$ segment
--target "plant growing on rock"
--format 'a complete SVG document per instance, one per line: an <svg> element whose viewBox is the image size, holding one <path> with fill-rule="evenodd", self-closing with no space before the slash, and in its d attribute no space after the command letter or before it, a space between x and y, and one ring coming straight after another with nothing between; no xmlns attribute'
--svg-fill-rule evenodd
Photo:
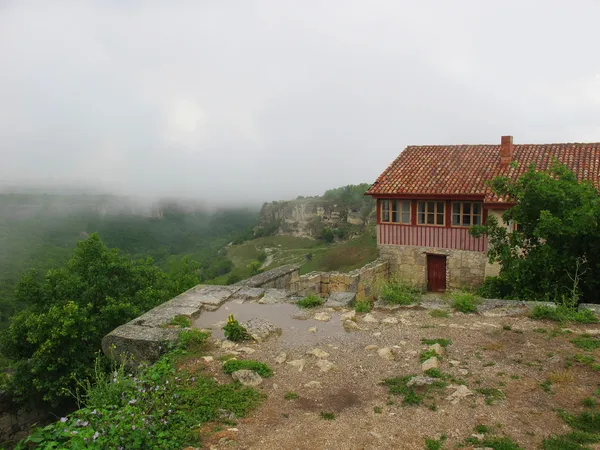
<svg viewBox="0 0 600 450"><path fill-rule="evenodd" d="M368 313L372 310L370 301L358 301L355 306L355 311L359 313Z"/></svg>
<svg viewBox="0 0 600 450"><path fill-rule="evenodd" d="M310 295L302 299L297 301L297 306L301 308L312 308L316 307L321 306L324 304L324 300L320 297L317 296L313 294Z"/></svg>
<svg viewBox="0 0 600 450"><path fill-rule="evenodd" d="M223 328L225 337L231 341L238 342L247 340L251 340L251 336L250 336L245 328L234 318L233 314L229 315L227 324Z"/></svg>
<svg viewBox="0 0 600 450"><path fill-rule="evenodd" d="M266 364L258 361L250 360L229 360L224 363L223 367L224 373L230 374L239 370L251 370L255 372L262 377L265 378L271 377L273 373L272 369Z"/></svg>

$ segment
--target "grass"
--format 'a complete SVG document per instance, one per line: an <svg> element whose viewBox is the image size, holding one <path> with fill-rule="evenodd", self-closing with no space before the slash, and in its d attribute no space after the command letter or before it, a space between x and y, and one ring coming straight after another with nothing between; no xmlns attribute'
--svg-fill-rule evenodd
<svg viewBox="0 0 600 450"><path fill-rule="evenodd" d="M321 306L325 303L323 299L320 297L313 294L310 295L302 299L297 301L296 304L299 308L307 309L309 308L313 308Z"/></svg>
<svg viewBox="0 0 600 450"><path fill-rule="evenodd" d="M298 398L298 394L294 392L287 392L286 394L285 392L284 399L287 400L294 400Z"/></svg>
<svg viewBox="0 0 600 450"><path fill-rule="evenodd" d="M488 426L482 424L478 424L474 429L476 433L483 434L487 433L490 431Z"/></svg>
<svg viewBox="0 0 600 450"><path fill-rule="evenodd" d="M548 393L552 393L552 381L548 379L543 382L539 384L540 388L545 392Z"/></svg>
<svg viewBox="0 0 600 450"><path fill-rule="evenodd" d="M397 280L390 280L389 282L383 283L380 287L379 294L382 300L389 304L404 305L409 305L418 303L420 301L422 294L422 290L403 281Z"/></svg>
<svg viewBox="0 0 600 450"><path fill-rule="evenodd" d="M430 339L426 338L422 338L421 341L424 344L428 345L432 345L436 344L436 343L445 348L453 342L449 339L441 338Z"/></svg>
<svg viewBox="0 0 600 450"><path fill-rule="evenodd" d="M576 415L564 412L559 412L560 415L573 430L572 432L564 435L556 435L544 440L541 447L544 450L585 450L590 448L584 444L600 443L600 413L596 411L592 412L587 411Z"/></svg>
<svg viewBox="0 0 600 450"><path fill-rule="evenodd" d="M373 409L375 414L381 414L383 410L382 409L381 407L377 406L376 405Z"/></svg>
<svg viewBox="0 0 600 450"><path fill-rule="evenodd" d="M598 318L593 311L585 309L580 311L575 308L562 304L558 304L554 307L545 305L538 305L533 308L530 314L531 318L539 320L549 320L559 322L594 323L598 323Z"/></svg>
<svg viewBox="0 0 600 450"><path fill-rule="evenodd" d="M475 295L469 292L463 291L455 291L450 293L451 305L455 310L464 313L473 313L477 312L477 306L482 303L482 300Z"/></svg>
<svg viewBox="0 0 600 450"><path fill-rule="evenodd" d="M368 301L358 301L355 306L355 311L358 313L368 313L372 310L371 303Z"/></svg>
<svg viewBox="0 0 600 450"><path fill-rule="evenodd" d="M224 362L229 360L234 359L238 356L234 354L222 354L224 355L220 355L217 359L220 361Z"/></svg>
<svg viewBox="0 0 600 450"><path fill-rule="evenodd" d="M581 402L584 407L592 408L596 406L597 403L595 398L591 397L586 397Z"/></svg>
<svg viewBox="0 0 600 450"><path fill-rule="evenodd" d="M489 448L495 450L524 450L515 441L510 438L506 436L500 437L486 437L484 440L477 443L478 447L485 448Z"/></svg>
<svg viewBox="0 0 600 450"><path fill-rule="evenodd" d="M441 356L436 353L434 349L428 349L420 353L420 361L421 363L433 357L438 357L436 358L441 359Z"/></svg>
<svg viewBox="0 0 600 450"><path fill-rule="evenodd" d="M600 339L594 337L587 334L583 334L570 341L577 347L588 351L592 351L600 348Z"/></svg>
<svg viewBox="0 0 600 450"><path fill-rule="evenodd" d="M330 421L335 420L335 414L331 412L327 412L321 411L320 414L321 419Z"/></svg>
<svg viewBox="0 0 600 450"><path fill-rule="evenodd" d="M496 401L505 399L505 395L500 389L494 388L479 388L475 390L486 397L486 404L491 405Z"/></svg>
<svg viewBox="0 0 600 450"><path fill-rule="evenodd" d="M258 361L250 360L227 360L223 365L223 369L225 373L230 374L238 370L251 370L255 372L262 377L265 378L271 377L273 373L272 369L264 363Z"/></svg>
<svg viewBox="0 0 600 450"><path fill-rule="evenodd" d="M429 315L434 318L448 318L450 317L450 313L448 311L439 309L434 309L429 312Z"/></svg>
<svg viewBox="0 0 600 450"><path fill-rule="evenodd" d="M550 372L547 376L548 380L553 383L557 384L566 383L570 383L574 381L575 377L573 372L569 370L566 370L558 372Z"/></svg>
<svg viewBox="0 0 600 450"><path fill-rule="evenodd" d="M176 315L169 323L169 325L176 326L182 328L188 328L192 326L192 322L190 318L188 316L182 315Z"/></svg>

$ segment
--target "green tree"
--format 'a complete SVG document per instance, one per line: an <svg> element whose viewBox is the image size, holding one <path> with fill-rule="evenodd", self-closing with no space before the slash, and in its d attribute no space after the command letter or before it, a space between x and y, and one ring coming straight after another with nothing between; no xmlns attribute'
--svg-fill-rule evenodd
<svg viewBox="0 0 600 450"><path fill-rule="evenodd" d="M598 302L597 288L600 281L600 197L592 184L586 181L579 183L574 173L556 162L549 171L538 171L532 166L516 180L499 177L490 182L494 192L505 198L516 200L517 204L503 214L503 222L519 224L518 230L510 230L501 225L494 216L489 216L485 225L473 227L471 233L475 236L487 235L490 243L488 254L490 262L497 261L501 264L500 282L509 288L510 295L527 299L578 300L582 298L589 302Z"/></svg>
<svg viewBox="0 0 600 450"><path fill-rule="evenodd" d="M198 283L194 271L198 264L184 259L172 269L170 274L158 269L150 258L135 260L128 259L115 249L108 249L95 233L86 240L80 241L66 265L60 269L49 270L42 280L34 270L24 276L18 284L15 294L16 301L28 306L14 318L0 340L0 352L11 361L12 374L7 387L17 401L42 403L58 406L67 402L75 385L75 379L82 380L93 377L94 361L99 350L102 337L113 329Z"/></svg>

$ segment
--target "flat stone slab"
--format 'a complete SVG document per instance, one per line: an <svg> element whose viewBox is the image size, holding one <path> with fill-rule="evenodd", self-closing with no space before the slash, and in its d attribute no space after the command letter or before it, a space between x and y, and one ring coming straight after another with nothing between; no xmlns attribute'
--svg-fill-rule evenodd
<svg viewBox="0 0 600 450"><path fill-rule="evenodd" d="M227 300L236 292L240 289L238 288L229 287L221 286L206 286L195 292L198 297L198 301L203 305L208 305L219 306Z"/></svg>
<svg viewBox="0 0 600 450"><path fill-rule="evenodd" d="M246 301L259 300L264 294L266 289L260 288L248 287L244 287L236 291L234 295L236 299L240 299Z"/></svg>
<svg viewBox="0 0 600 450"><path fill-rule="evenodd" d="M176 342L179 334L179 330L173 329L149 327L126 324L117 328L107 335L102 340L102 348L104 353L111 359L120 363L124 362L129 366L134 366L144 362L152 363L158 360L168 344Z"/></svg>
<svg viewBox="0 0 600 450"><path fill-rule="evenodd" d="M259 318L253 318L246 321L239 323L246 329L248 333L252 338L258 342L261 342L274 335L278 335L282 333L282 329L276 326L271 322L265 319Z"/></svg>
<svg viewBox="0 0 600 450"><path fill-rule="evenodd" d="M356 298L356 293L350 292L335 292L330 295L325 304L325 306L330 307L348 307L355 302Z"/></svg>
<svg viewBox="0 0 600 450"><path fill-rule="evenodd" d="M263 297L258 300L258 303L263 304L270 304L285 303L290 294L289 291L278 289L271 288L266 290Z"/></svg>

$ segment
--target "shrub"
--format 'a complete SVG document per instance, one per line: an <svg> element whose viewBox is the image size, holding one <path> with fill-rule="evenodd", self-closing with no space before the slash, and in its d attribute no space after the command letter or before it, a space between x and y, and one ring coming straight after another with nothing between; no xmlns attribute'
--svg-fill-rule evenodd
<svg viewBox="0 0 600 450"><path fill-rule="evenodd" d="M192 326L192 322L190 318L188 316L182 315L176 315L169 323L169 325L176 326L182 328L188 328Z"/></svg>
<svg viewBox="0 0 600 450"><path fill-rule="evenodd" d="M203 347L207 341L210 337L210 332L204 332L198 329L191 329L182 331L179 336L179 347L182 349L192 351L196 351Z"/></svg>
<svg viewBox="0 0 600 450"><path fill-rule="evenodd" d="M263 397L256 389L243 387L238 383L222 384L207 376L188 373L175 368L175 359L171 353L163 356L153 366L141 369L136 375L123 373L122 367L117 368L108 376L98 373L96 384L86 388L84 407L50 425L35 429L32 434L17 445L18 450L59 448L64 449L153 449L178 450L187 446L200 447L200 439L197 429L207 422L222 422L231 416L241 418L258 405Z"/></svg>
<svg viewBox="0 0 600 450"><path fill-rule="evenodd" d="M294 392L288 392L284 395L284 399L289 400L293 400L298 398L298 394Z"/></svg>
<svg viewBox="0 0 600 450"><path fill-rule="evenodd" d="M238 342L251 339L251 337L243 326L241 326L237 320L235 320L233 315L229 315L227 324L223 328L225 337L231 341Z"/></svg>
<svg viewBox="0 0 600 450"><path fill-rule="evenodd" d="M268 378L272 376L273 372L271 368L266 364L258 361L250 360L234 360L232 359L227 361L223 365L223 369L225 373L230 374L236 371L241 370L251 370L255 372L259 375L264 378Z"/></svg>
<svg viewBox="0 0 600 450"><path fill-rule="evenodd" d="M489 299L497 299L504 298L511 295L512 289L509 283L505 280L499 277L491 276L493 277L486 277L481 285L477 289L476 293L481 297Z"/></svg>
<svg viewBox="0 0 600 450"><path fill-rule="evenodd" d="M312 294L302 299L297 301L297 306L301 308L312 308L316 307L321 306L324 304L324 300L320 297L316 295Z"/></svg>
<svg viewBox="0 0 600 450"><path fill-rule="evenodd" d="M330 412L321 412L320 415L321 418L325 420L334 420L335 418L335 414Z"/></svg>
<svg viewBox="0 0 600 450"><path fill-rule="evenodd" d="M473 313L477 312L477 305L482 303L481 299L480 299L473 294L469 292L463 291L455 291L450 294L451 298L451 304L453 308L457 311L465 313Z"/></svg>
<svg viewBox="0 0 600 450"><path fill-rule="evenodd" d="M420 289L405 282L397 280L390 280L390 281L382 285L379 292L380 296L385 302L400 305L408 305L416 303L420 300L422 293Z"/></svg>
<svg viewBox="0 0 600 450"><path fill-rule="evenodd" d="M355 307L355 311L359 313L368 313L372 310L370 301L360 301L356 303Z"/></svg>
<svg viewBox="0 0 600 450"><path fill-rule="evenodd" d="M231 285L236 283L242 280L242 278L239 274L235 273L230 273L226 280L226 285Z"/></svg>

